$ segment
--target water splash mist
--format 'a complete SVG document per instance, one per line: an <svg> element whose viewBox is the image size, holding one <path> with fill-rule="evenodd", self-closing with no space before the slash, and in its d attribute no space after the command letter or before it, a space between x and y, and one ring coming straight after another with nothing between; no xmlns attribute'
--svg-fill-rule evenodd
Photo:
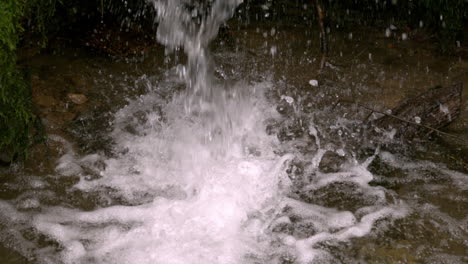
<svg viewBox="0 0 468 264"><path fill-rule="evenodd" d="M169 49L175 49L182 48L187 55L188 61L186 66L179 66L179 73L186 83L187 89L185 108L188 113L203 116L202 120L207 128L206 141L214 141L217 136L224 143L231 130L231 120L229 113L225 111L226 97L226 92L214 83L213 77L214 67L208 48L209 43L217 36L219 29L223 23L232 16L236 8L243 0L226 0L204 1L182 0L150 0L157 11L158 28L157 33L157 39Z"/></svg>
<svg viewBox="0 0 468 264"><path fill-rule="evenodd" d="M227 92L213 78L214 66L209 54L208 45L216 36L221 25L230 18L241 1L235 0L193 1L189 0L150 0L157 10L158 20L157 39L169 49L183 49L187 55L188 65L169 70L168 76L173 76L176 70L188 88L183 94L174 94L169 101L161 98L159 91L173 91L180 80L169 78L163 82L151 84L151 91L133 100L116 112L112 123L113 155L95 154L80 156L67 141L57 136L51 136L51 140L63 145L64 155L58 160L53 179L72 178L78 182L67 190L82 195L92 194L97 197L93 209L71 208L56 197L55 204L43 204L37 197L34 210L22 211L7 201L0 201L0 207L7 217L1 217L0 221L8 223L14 231L11 236L21 244L23 254L42 263L116 263L145 264L214 263L227 264L250 263L282 263L290 261L309 263L329 254L319 247L321 243L332 240L345 241L368 234L377 220L384 218L399 218L405 215L404 207L387 202L385 190L368 185L374 176L366 169L373 157L363 163L351 159L345 170L337 173L320 173L318 166L326 151L344 152L320 144L318 128L311 123L307 133L315 136L318 150L304 158L314 161L305 169L304 175L316 175L303 187L309 191L326 187L337 182L347 182L360 189L375 202L370 206L361 206L353 212L306 203L290 197L292 182L285 172L288 162L292 160L294 150L276 152L279 143L276 136L266 134L264 120L270 118L280 118L274 106L264 100L263 93L274 84L268 81L246 85L238 84ZM21 232L31 228L40 236L45 236L51 242L44 244L24 238ZM39 192L50 187L44 183L36 185ZM155 111L153 106L158 106L161 111Z"/></svg>

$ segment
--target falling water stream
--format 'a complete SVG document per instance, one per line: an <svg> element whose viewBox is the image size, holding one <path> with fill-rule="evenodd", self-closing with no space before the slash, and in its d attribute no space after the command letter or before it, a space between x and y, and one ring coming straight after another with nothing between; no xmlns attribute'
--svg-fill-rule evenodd
<svg viewBox="0 0 468 264"><path fill-rule="evenodd" d="M220 27L226 20L232 16L236 8L243 0L207 1L160 1L153 1L157 14L159 22L157 34L157 39L168 48L173 49L182 48L187 55L188 61L186 66L180 66L178 70L181 76L186 81L187 91L185 107L187 112L202 116L202 121L207 130L206 141L216 141L215 137L221 137L222 142L229 136L231 121L230 113L225 110L227 95L225 91L212 82L214 70L208 49L208 45L217 35Z"/></svg>
<svg viewBox="0 0 468 264"><path fill-rule="evenodd" d="M427 173L457 184L456 193L466 193L466 175L427 161L413 163L376 146L364 154L357 152L352 120L341 118L327 120L323 113L299 113L309 120L302 126L301 137L287 131L278 132L298 139L289 144L264 128L273 122L290 122L266 96L273 84L271 78L227 84L214 77L215 66L207 45L217 36L220 26L230 18L241 1L237 0L194 1L178 0L151 0L158 13L157 39L170 51L182 49L187 56L187 63L167 70L164 81L147 83L150 87L147 93L132 99L114 114L109 124L113 143L111 155L100 152L84 155L78 153L72 143L57 135L50 135L49 141L61 146L62 152L54 171L47 179L31 176L24 193L12 200L0 200L2 241L34 263L102 263L155 264L218 263L222 264L259 263L366 263L365 259L340 254L354 239L378 236L403 223L416 214L434 213L434 225L450 233L455 244L466 239L466 230L457 228L466 224L466 216L460 220L444 217L444 213L428 204L401 197L394 191L373 183L379 181L391 185L393 177L383 178L373 172L376 166L384 167L387 172L413 173L413 178L427 183ZM91 206L78 206L62 203L57 190L62 188L83 197L93 197ZM298 101L283 95L284 107L298 114ZM324 169L322 165L331 155L339 160L338 169ZM187 88L181 93L175 92L182 81ZM462 259L453 257L449 263L458 263ZM59 187L66 182L69 186Z"/></svg>

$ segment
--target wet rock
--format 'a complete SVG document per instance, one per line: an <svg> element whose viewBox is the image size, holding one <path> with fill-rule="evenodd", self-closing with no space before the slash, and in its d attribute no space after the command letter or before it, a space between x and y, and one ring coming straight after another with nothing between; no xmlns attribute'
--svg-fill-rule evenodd
<svg viewBox="0 0 468 264"><path fill-rule="evenodd" d="M52 113L48 113L46 117L47 121L44 123L47 127L48 124L58 126L62 126L71 121L76 117L76 114L75 113L67 112L50 112Z"/></svg>
<svg viewBox="0 0 468 264"><path fill-rule="evenodd" d="M33 100L34 102L40 106L45 107L52 107L58 104L58 102L54 97L46 95L37 95Z"/></svg>
<svg viewBox="0 0 468 264"><path fill-rule="evenodd" d="M81 94L79 94L69 93L68 95L67 93L67 98L75 104L80 105L85 103L89 100L88 99L85 95Z"/></svg>
<svg viewBox="0 0 468 264"><path fill-rule="evenodd" d="M391 115L386 115L375 121L375 125L386 130L394 129L397 138L411 139L417 137L424 137L435 131L427 129L427 127L434 129L440 129L448 125L460 116L462 107L462 94L463 84L459 83L454 85L446 87L438 87L432 88L421 94L416 97L411 98L405 101L396 107L391 111Z"/></svg>
<svg viewBox="0 0 468 264"><path fill-rule="evenodd" d="M276 233L281 233L290 235L293 234L294 230L294 225L291 223L280 223L276 225L271 230Z"/></svg>
<svg viewBox="0 0 468 264"><path fill-rule="evenodd" d="M88 180L93 180L98 179L102 177L101 173L105 170L106 166L105 162L104 161L100 159L98 155L91 155L89 156L83 160L83 164L81 164L81 167L83 171L86 176L85 179Z"/></svg>
<svg viewBox="0 0 468 264"><path fill-rule="evenodd" d="M265 132L266 130L267 135L274 135L278 133L280 129L280 125L281 125L278 121L273 119L270 119L265 122L266 128Z"/></svg>
<svg viewBox="0 0 468 264"><path fill-rule="evenodd" d="M319 164L319 169L323 172L327 173L331 173L338 172L340 169L342 165L346 160L345 156L340 155L333 151L327 151L322 158Z"/></svg>
<svg viewBox="0 0 468 264"><path fill-rule="evenodd" d="M0 150L0 166L7 166L12 163L11 155L5 151L4 150Z"/></svg>
<svg viewBox="0 0 468 264"><path fill-rule="evenodd" d="M38 209L40 206L40 201L36 199L32 198L27 198L19 201L16 206L19 210L27 210Z"/></svg>
<svg viewBox="0 0 468 264"><path fill-rule="evenodd" d="M287 169L286 168L286 172L291 180L295 186L298 186L303 184L301 181L303 180L304 168L304 163L297 159L293 159L295 160L291 161Z"/></svg>
<svg viewBox="0 0 468 264"><path fill-rule="evenodd" d="M371 245L373 244L366 245L360 249L358 254L364 258L364 259L371 258L374 260L372 263L418 263L417 259L408 247L412 244L407 241L403 240L402 241L398 241L392 245ZM401 245L398 247L394 246L396 245Z"/></svg>
<svg viewBox="0 0 468 264"><path fill-rule="evenodd" d="M31 88L33 97L35 97L38 95L39 95L44 92L45 81L44 83L43 79L42 81L38 75L32 75L31 78Z"/></svg>
<svg viewBox="0 0 468 264"><path fill-rule="evenodd" d="M305 220L294 223L294 226L292 235L297 238L301 239L305 239L314 235L317 234L318 231L314 224L313 219L312 221L307 219L305 219Z"/></svg>
<svg viewBox="0 0 468 264"><path fill-rule="evenodd" d="M282 142L296 139L302 137L304 134L304 126L303 122L299 119L295 119L293 120L287 120L281 124L281 126L277 135L278 139Z"/></svg>
<svg viewBox="0 0 468 264"><path fill-rule="evenodd" d="M294 112L294 108L292 103L287 101L286 99L282 99L279 103L276 109L278 113L279 113L282 115L289 116L293 114Z"/></svg>
<svg viewBox="0 0 468 264"><path fill-rule="evenodd" d="M342 210L355 211L362 207L370 206L377 201L378 197L371 194L368 194L361 188L357 184L349 182L335 182L319 189L308 191L303 191L298 193L300 200L310 203L326 207L337 208L335 209Z"/></svg>
<svg viewBox="0 0 468 264"><path fill-rule="evenodd" d="M71 76L69 79L72 84L73 85L79 88L83 88L87 86L87 84L86 79L82 76Z"/></svg>

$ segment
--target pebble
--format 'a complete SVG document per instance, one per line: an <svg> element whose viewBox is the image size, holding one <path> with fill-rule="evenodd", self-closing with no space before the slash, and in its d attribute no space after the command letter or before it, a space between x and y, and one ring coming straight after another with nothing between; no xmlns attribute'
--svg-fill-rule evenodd
<svg viewBox="0 0 468 264"><path fill-rule="evenodd" d="M54 106L58 104L58 101L54 98L52 96L44 95L39 95L34 98L34 101L39 105L45 107L50 107Z"/></svg>
<svg viewBox="0 0 468 264"><path fill-rule="evenodd" d="M67 95L68 99L72 101L73 103L78 105L86 103L88 100L88 99L85 95L81 94L75 94L71 93Z"/></svg>

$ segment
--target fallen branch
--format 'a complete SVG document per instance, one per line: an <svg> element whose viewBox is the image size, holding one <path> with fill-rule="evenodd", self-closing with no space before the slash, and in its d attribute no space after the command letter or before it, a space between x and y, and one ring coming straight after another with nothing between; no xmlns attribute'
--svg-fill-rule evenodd
<svg viewBox="0 0 468 264"><path fill-rule="evenodd" d="M320 5L320 0L315 0L317 15L319 25L320 33L320 43L322 56L320 64L319 75L323 69L325 65L326 59L328 52L328 45L326 32L324 24L324 17L325 17L323 9L321 3Z"/></svg>
<svg viewBox="0 0 468 264"><path fill-rule="evenodd" d="M353 104L372 112L365 118L364 123L374 113L378 113L385 116L374 121L376 126L382 128L393 128L397 130L397 136L407 138L411 138L416 136L422 132L418 128L422 128L426 130L450 137L462 142L468 145L468 140L459 137L438 129L449 124L459 116L461 105L461 94L462 84L460 83L449 87L432 89L414 98L407 100L391 111L393 113L386 113L356 102L343 100L338 101L333 107L334 108L340 103L344 103ZM420 122L410 121L418 117ZM402 122L412 127L401 125Z"/></svg>

